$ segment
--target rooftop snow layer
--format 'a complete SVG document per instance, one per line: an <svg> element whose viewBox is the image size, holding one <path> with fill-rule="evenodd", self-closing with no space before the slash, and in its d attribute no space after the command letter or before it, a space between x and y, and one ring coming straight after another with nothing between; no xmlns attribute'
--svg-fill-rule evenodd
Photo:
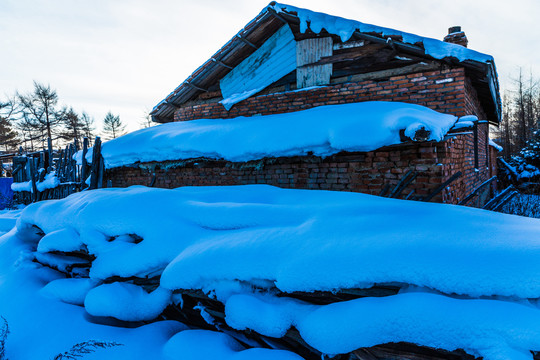
<svg viewBox="0 0 540 360"><path fill-rule="evenodd" d="M327 156L343 151L369 151L388 145L400 143L400 130L405 130L405 135L412 138L417 130L424 128L430 132L430 140L440 141L457 120L455 116L440 113L419 105L396 102L363 102L350 104L322 106L302 111L281 114L227 119L207 119L169 123L136 131L103 144L102 153L107 169L142 162L188 159L202 157L240 162L261 159L267 157L314 155ZM87 159L91 161L92 151L88 151Z"/></svg>
<svg viewBox="0 0 540 360"><path fill-rule="evenodd" d="M489 145L493 147L499 152L503 150L503 147L498 144L492 139L490 137L489 141Z"/></svg>
<svg viewBox="0 0 540 360"><path fill-rule="evenodd" d="M308 28L315 33L319 33L324 29L329 33L339 36L343 42L348 41L356 30L362 33L373 33L380 34L384 37L397 36L402 37L402 42L410 44L423 44L426 54L431 56L436 59L441 59L449 57L454 57L461 61L471 60L486 63L494 61L492 56L475 51L459 45L431 38L424 37L388 28L367 24L357 21L343 18L313 11L285 4L276 3L269 6L277 12L296 12L300 20L300 31L304 33Z"/></svg>

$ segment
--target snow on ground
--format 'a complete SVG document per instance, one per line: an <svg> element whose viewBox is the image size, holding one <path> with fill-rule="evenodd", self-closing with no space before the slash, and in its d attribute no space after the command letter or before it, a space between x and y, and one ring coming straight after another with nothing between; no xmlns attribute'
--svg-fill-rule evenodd
<svg viewBox="0 0 540 360"><path fill-rule="evenodd" d="M460 348L488 360L511 359L533 359L528 350L540 350L540 220L451 205L396 200L355 193L281 189L264 185L221 187L187 187L171 190L140 187L96 190L74 194L64 200L39 202L26 208L17 222L17 228L0 238L0 314L9 321L8 356L19 359L48 358L80 342L93 339L125 344L96 352L96 358L124 359L130 356L172 359L181 354L186 358L297 359L296 354L259 349L244 350L226 335L204 331L187 331L181 323L163 321L130 329L96 324L108 316L127 321L152 320L171 302L172 289L201 289L224 302L227 325L239 329L251 329L262 334L279 337L294 325L307 343L324 353L345 353L360 347L395 341L403 341L450 350ZM285 292L370 287L375 283L405 284L403 293L382 298L367 298L317 306L273 295L278 289ZM95 257L88 280L64 279L57 273L30 262L34 256L53 256L45 251L79 249L82 243ZM157 276L163 271L159 288L150 293L133 284L101 282L113 276ZM40 325L24 331L30 323ZM53 340L43 334L56 334ZM35 226L46 234L41 236Z"/></svg>
<svg viewBox="0 0 540 360"><path fill-rule="evenodd" d="M9 231L15 226L17 218L20 216L21 210L0 210L0 235L2 235L8 232Z"/></svg>
<svg viewBox="0 0 540 360"><path fill-rule="evenodd" d="M202 157L235 161L247 161L270 157L305 155L311 153L321 156L327 156L343 151L369 151L388 145L401 143L400 130L405 130L405 135L414 139L415 132L423 128L430 132L429 140L440 141L458 119L452 115L443 114L419 105L384 101L322 106L306 110L290 113L250 117L239 117L231 119L204 119L185 122L174 122L136 131L103 144L102 153L107 169L142 162L188 159ZM92 150L87 153L87 159L91 162ZM80 163L82 155L79 151L78 156Z"/></svg>
<svg viewBox="0 0 540 360"><path fill-rule="evenodd" d="M164 348L164 360L174 360L178 359L187 360L213 359L228 360L246 360L250 359L257 360L301 360L301 357L293 353L286 351L255 348L246 350L232 338L225 334L216 332L201 330L182 331L171 338Z"/></svg>
<svg viewBox="0 0 540 360"><path fill-rule="evenodd" d="M185 325L175 321L161 321L145 325L136 322L131 324L117 322L108 318L95 317L88 314L84 307L70 304L81 304L88 292L95 294L97 282L86 279L66 279L59 273L32 262L37 237L30 229L14 230L0 237L0 314L7 322L9 329L5 346L6 358L20 360L53 359L56 355L68 352L77 344L86 343L83 348L89 349L90 353L84 353L84 359L116 360L139 359L187 359L214 349L212 353L216 359L256 360L261 359L301 359L294 354L289 352L258 349L242 351L242 347L231 339L227 340L217 339L215 332L203 331L194 334L188 330L184 336L178 336L188 329ZM8 219L14 226L16 215L12 212L0 211L0 220ZM104 348L90 346L93 341L109 344ZM110 303L117 308L129 308L129 304ZM181 343L181 337L191 340L187 343ZM106 302L108 297L104 296L99 301Z"/></svg>
<svg viewBox="0 0 540 360"><path fill-rule="evenodd" d="M31 245L22 239L14 231L0 237L0 315L8 321L9 329L6 345L6 358L20 360L51 359L60 353L67 351L76 344L91 340L114 342L123 345L106 349L98 349L95 353L86 355L84 359L126 359L141 358L146 359L159 358L162 346L174 334L186 327L176 322L160 322L136 328L126 328L109 326L92 323L85 310L81 307L62 303L55 298L50 298L41 294L40 290L48 283L61 277L59 273L49 270L31 262Z"/></svg>

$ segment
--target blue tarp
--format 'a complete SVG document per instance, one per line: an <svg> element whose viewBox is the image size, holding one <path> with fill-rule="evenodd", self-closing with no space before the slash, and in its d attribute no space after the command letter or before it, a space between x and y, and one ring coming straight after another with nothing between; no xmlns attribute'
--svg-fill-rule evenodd
<svg viewBox="0 0 540 360"><path fill-rule="evenodd" d="M13 192L11 189L11 184L13 183L13 179L11 178L0 178L0 210L4 209L7 205L11 203L13 198Z"/></svg>

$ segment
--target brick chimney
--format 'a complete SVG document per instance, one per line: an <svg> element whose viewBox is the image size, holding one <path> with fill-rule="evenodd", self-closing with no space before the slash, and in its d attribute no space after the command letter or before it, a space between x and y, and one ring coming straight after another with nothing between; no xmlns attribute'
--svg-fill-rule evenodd
<svg viewBox="0 0 540 360"><path fill-rule="evenodd" d="M453 26L448 29L448 33L449 34L444 37L443 41L460 45L466 47L467 47L468 43L468 40L465 34L461 29L461 26Z"/></svg>

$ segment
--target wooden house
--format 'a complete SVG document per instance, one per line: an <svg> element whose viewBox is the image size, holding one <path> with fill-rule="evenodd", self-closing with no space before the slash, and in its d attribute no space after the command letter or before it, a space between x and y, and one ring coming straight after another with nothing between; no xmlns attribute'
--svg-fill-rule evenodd
<svg viewBox="0 0 540 360"><path fill-rule="evenodd" d="M417 175L403 190L403 194L428 195L435 189L443 187L433 201L456 203L480 184L495 175L495 151L489 144L489 125L498 126L501 115L501 105L496 68L492 57L467 48L467 38L459 27L451 27L444 41L428 38L273 2L268 6L152 110L152 119L159 123L178 122L202 119L226 119L295 112L320 106L372 101L384 101L413 103L459 117L474 115L459 122L439 141L425 141L424 137L404 138L400 143L366 152L346 152L327 157L305 156L262 159L254 164L205 159L177 162L139 163L107 170L107 177L115 187L139 184L167 187L190 185L222 185L264 183L283 187L353 191L380 194L385 185L396 185L409 170Z"/></svg>

